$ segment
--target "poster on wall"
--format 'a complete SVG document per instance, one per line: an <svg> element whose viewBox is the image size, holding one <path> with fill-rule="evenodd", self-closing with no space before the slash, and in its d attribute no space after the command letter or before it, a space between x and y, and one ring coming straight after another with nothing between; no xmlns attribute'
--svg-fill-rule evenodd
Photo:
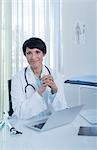
<svg viewBox="0 0 97 150"><path fill-rule="evenodd" d="M84 24L79 23L81 22L76 22L75 27L75 31L74 29L75 33L74 32L75 36L75 44L79 45L80 44L85 44L86 42L86 34L87 30L86 29L86 25Z"/></svg>

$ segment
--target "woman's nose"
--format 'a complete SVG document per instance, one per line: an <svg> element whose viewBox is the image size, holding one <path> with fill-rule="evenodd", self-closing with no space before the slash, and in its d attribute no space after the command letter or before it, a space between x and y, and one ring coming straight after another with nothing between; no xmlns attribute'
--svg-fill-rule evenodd
<svg viewBox="0 0 97 150"><path fill-rule="evenodd" d="M32 59L35 59L36 57L36 55L34 53L31 55Z"/></svg>

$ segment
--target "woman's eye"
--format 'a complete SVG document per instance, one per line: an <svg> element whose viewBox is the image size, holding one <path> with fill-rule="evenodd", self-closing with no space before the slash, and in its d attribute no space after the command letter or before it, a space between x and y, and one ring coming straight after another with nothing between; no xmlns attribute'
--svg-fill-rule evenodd
<svg viewBox="0 0 97 150"><path fill-rule="evenodd" d="M31 53L32 52L27 52L27 55L30 55Z"/></svg>
<svg viewBox="0 0 97 150"><path fill-rule="evenodd" d="M41 51L36 51L37 54L41 53L39 52Z"/></svg>

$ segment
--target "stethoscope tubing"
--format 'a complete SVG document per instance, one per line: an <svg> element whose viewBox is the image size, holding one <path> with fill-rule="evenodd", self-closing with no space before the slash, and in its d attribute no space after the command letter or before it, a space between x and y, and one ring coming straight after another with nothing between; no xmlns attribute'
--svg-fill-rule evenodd
<svg viewBox="0 0 97 150"><path fill-rule="evenodd" d="M24 75L26 83L25 89L25 93L27 93L27 88L28 86L32 87L34 91L36 90L34 86L33 85L28 83L27 76L26 75L27 71L27 67L26 66L24 73ZM48 71L51 76L51 73L48 67L46 65L45 67Z"/></svg>

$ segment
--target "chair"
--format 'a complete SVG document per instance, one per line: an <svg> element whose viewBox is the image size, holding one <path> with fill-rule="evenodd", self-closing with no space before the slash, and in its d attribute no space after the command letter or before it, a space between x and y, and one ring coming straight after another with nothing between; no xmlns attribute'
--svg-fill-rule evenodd
<svg viewBox="0 0 97 150"><path fill-rule="evenodd" d="M8 112L9 116L12 116L13 112L14 112L12 106L11 93L10 94L11 90L11 80L12 79L8 80L8 90L9 102L9 111Z"/></svg>

